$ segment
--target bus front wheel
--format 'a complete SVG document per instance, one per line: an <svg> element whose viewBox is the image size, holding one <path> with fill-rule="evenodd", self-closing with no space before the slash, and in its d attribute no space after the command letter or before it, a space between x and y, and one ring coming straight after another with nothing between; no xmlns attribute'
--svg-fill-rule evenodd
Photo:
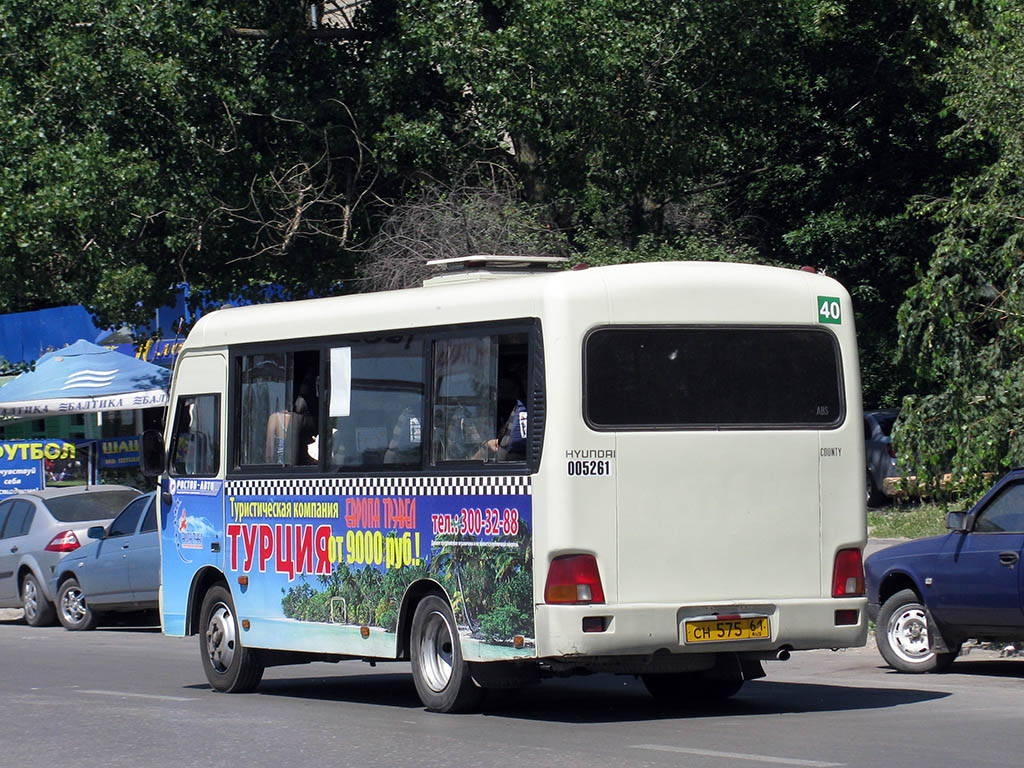
<svg viewBox="0 0 1024 768"><path fill-rule="evenodd" d="M265 667L254 659L253 653L242 644L237 619L231 594L225 587L218 585L211 588L205 595L201 609L200 640L202 662L207 679L215 690L228 693L244 693L252 691L259 685Z"/></svg>
<svg viewBox="0 0 1024 768"><path fill-rule="evenodd" d="M447 601L436 595L428 595L417 605L412 622L411 635L411 666L417 693L427 709L439 712L465 712L477 707L484 691L472 681L468 663L462 657L457 626L451 609Z"/></svg>

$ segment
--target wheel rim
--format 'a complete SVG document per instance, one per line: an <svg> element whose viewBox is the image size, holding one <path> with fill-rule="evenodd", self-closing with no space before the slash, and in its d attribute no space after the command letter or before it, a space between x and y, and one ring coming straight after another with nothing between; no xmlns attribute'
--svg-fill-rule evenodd
<svg viewBox="0 0 1024 768"><path fill-rule="evenodd" d="M231 611L227 605L221 602L216 605L211 613L205 635L208 655L213 668L219 673L224 673L231 667L236 648L236 637L235 624Z"/></svg>
<svg viewBox="0 0 1024 768"><path fill-rule="evenodd" d="M60 603L60 608L63 618L69 623L74 624L78 624L85 620L87 609L85 597L80 587L76 586L72 586L64 590L61 596Z"/></svg>
<svg viewBox="0 0 1024 768"><path fill-rule="evenodd" d="M37 617L39 610L39 598L38 588L34 578L30 577L25 579L23 586L23 607L26 617L31 620Z"/></svg>
<svg viewBox="0 0 1024 768"><path fill-rule="evenodd" d="M930 649L926 613L921 605L911 604L903 607L890 617L887 628L887 634L891 648L898 657L909 664L921 664L931 659L935 654Z"/></svg>
<svg viewBox="0 0 1024 768"><path fill-rule="evenodd" d="M441 692L446 688L451 678L453 664L454 640L451 628L445 616L437 611L433 611L424 623L419 648L419 665L423 672L423 677L432 691Z"/></svg>

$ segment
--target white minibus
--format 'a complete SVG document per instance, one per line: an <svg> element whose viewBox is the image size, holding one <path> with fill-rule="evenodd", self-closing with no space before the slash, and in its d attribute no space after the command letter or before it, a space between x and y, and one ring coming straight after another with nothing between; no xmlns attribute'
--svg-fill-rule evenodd
<svg viewBox="0 0 1024 768"><path fill-rule="evenodd" d="M486 688L528 685L550 676L600 672L639 676L653 697L669 704L694 706L731 696L749 679L764 676L762 661L788 658L791 651L864 645L866 631L862 552L865 543L864 454L858 361L850 296L836 281L814 272L724 263L650 263L558 270L541 257L470 257L441 264L442 273L413 289L218 310L199 319L183 346L173 375L166 437L144 435L144 465L161 478L162 628L168 635L198 635L206 676L217 691L249 692L269 665L349 659L409 661L418 695L431 711L463 711L475 707Z"/></svg>

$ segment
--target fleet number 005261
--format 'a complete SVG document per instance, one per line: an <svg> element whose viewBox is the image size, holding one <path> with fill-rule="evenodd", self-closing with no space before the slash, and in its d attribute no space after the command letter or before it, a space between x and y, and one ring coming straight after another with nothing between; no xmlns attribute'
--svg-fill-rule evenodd
<svg viewBox="0 0 1024 768"><path fill-rule="evenodd" d="M567 463L567 474L570 476L607 476L611 474L611 460L569 460Z"/></svg>

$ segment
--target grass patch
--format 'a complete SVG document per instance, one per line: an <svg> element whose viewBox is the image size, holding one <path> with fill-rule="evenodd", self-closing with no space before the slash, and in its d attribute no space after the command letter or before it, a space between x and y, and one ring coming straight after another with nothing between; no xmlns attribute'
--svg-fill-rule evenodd
<svg viewBox="0 0 1024 768"><path fill-rule="evenodd" d="M875 538L906 538L911 539L944 534L946 530L945 519L947 509L936 503L922 502L900 504L887 507L868 510L867 520L870 535Z"/></svg>

